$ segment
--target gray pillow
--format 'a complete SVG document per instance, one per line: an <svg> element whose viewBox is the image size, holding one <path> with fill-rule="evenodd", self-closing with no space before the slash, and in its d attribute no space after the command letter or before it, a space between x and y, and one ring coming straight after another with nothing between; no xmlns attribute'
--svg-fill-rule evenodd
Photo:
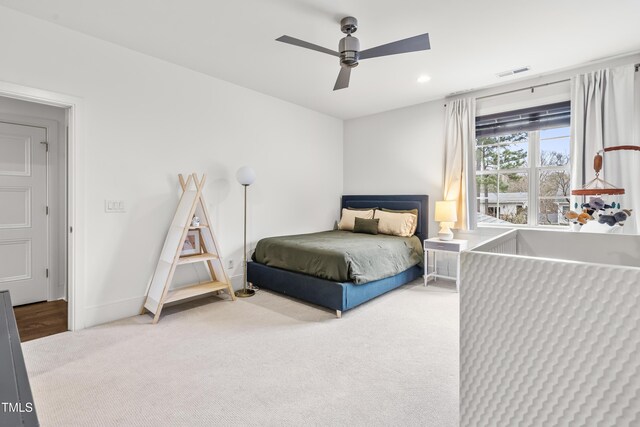
<svg viewBox="0 0 640 427"><path fill-rule="evenodd" d="M355 220L353 232L356 233L363 233L377 235L378 233L378 227L379 219L365 219L356 217Z"/></svg>

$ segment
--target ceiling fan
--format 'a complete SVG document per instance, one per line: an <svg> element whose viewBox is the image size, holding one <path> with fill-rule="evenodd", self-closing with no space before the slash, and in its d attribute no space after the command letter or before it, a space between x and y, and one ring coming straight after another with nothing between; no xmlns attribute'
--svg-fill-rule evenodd
<svg viewBox="0 0 640 427"><path fill-rule="evenodd" d="M278 41L332 55L340 58L340 64L341 68L333 90L337 90L347 88L349 84L351 69L357 66L359 60L404 53L426 50L430 49L429 33L427 33L360 51L359 40L351 35L356 32L358 25L357 19L353 17L344 17L340 23L342 32L348 35L339 41L339 52L316 45L290 36L284 35L276 39Z"/></svg>

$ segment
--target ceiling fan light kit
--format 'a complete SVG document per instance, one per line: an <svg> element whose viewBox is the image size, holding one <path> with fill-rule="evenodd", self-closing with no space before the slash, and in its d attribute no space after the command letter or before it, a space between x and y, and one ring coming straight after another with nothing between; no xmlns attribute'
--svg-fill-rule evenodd
<svg viewBox="0 0 640 427"><path fill-rule="evenodd" d="M360 44L358 38L351 35L358 30L358 22L356 18L352 17L345 17L340 21L341 31L347 35L339 41L338 48L339 51L335 51L298 39L284 35L276 39L278 41L339 57L339 61L341 68L333 90L346 89L349 85L351 69L358 66L360 60L403 53L426 50L430 50L430 43L428 33L416 36L368 49L360 52Z"/></svg>

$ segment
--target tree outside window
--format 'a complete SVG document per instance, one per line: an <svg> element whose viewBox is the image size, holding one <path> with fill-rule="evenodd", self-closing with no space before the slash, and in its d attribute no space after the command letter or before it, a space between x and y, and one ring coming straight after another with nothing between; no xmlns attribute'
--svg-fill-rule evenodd
<svg viewBox="0 0 640 427"><path fill-rule="evenodd" d="M557 128L518 132L495 136L485 136L476 138L476 194L479 223L537 225L568 225L563 215L569 209L570 181L570 161L569 128L565 126Z"/></svg>

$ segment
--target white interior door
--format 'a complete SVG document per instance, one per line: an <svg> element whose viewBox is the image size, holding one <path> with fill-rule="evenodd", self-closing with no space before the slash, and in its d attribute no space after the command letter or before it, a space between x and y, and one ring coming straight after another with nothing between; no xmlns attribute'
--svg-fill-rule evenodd
<svg viewBox="0 0 640 427"><path fill-rule="evenodd" d="M47 158L46 145L41 143L46 140L46 129L37 127L6 123L0 123L0 289L8 289L14 305L18 305L47 300L48 294L47 261Z"/></svg>

